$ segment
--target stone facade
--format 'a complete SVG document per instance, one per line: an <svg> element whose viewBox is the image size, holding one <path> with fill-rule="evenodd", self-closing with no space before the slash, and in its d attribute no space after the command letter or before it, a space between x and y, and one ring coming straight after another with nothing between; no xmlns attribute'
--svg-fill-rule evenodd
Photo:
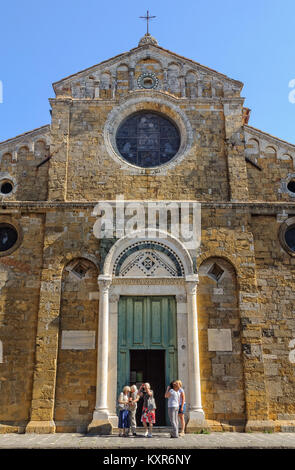
<svg viewBox="0 0 295 470"><path fill-rule="evenodd" d="M285 244L284 231L294 223L295 205L291 182L295 179L295 146L251 127L241 98L242 83L160 47L152 38L146 37L136 48L53 84L56 96L50 100L52 111L51 124L0 143L0 224L13 226L18 234L17 242L10 250L0 252L0 390L0 432L42 432L109 431L116 426L116 402L118 304L120 295L177 295L178 367L188 398L187 431L207 427L213 430L293 430L295 423L294 364L291 360L295 342L294 295L295 253ZM168 245L183 267L181 275L174 279L169 259L162 257L171 271L149 277L143 270L133 270L134 277L115 276L112 269L121 252L135 242L117 239L101 241L94 236L93 228L96 218L93 211L98 201L115 200L117 195L123 195L126 200L153 201L194 201L201 204L201 246L194 250L185 251L181 240L168 237ZM180 150L169 162L156 168L140 168L125 161L116 148L116 131L120 123L131 114L145 110L166 116L177 125L181 138ZM219 331L231 332L224 351L209 346L208 330L214 335ZM9 182L10 192L2 185Z"/></svg>

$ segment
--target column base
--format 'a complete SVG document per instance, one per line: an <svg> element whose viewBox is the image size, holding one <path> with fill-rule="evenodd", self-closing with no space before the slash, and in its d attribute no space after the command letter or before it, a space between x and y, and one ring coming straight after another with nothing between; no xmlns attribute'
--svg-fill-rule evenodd
<svg viewBox="0 0 295 470"><path fill-rule="evenodd" d="M52 421L30 421L26 427L25 432L28 433L47 434L51 433L55 433L56 427L54 421L50 420Z"/></svg>
<svg viewBox="0 0 295 470"><path fill-rule="evenodd" d="M205 418L205 416L203 410L190 410L188 414L188 421L186 427L186 431L187 433L191 433L200 431L205 430L210 430L210 428Z"/></svg>
<svg viewBox="0 0 295 470"><path fill-rule="evenodd" d="M118 424L118 417L114 415L110 415L107 410L103 410L99 411L94 411L92 422L88 426L87 430L89 434L105 435L109 435L113 433L113 428L117 428Z"/></svg>
<svg viewBox="0 0 295 470"><path fill-rule="evenodd" d="M22 423L14 422L9 422L3 423L3 421L0 425L0 434L16 433L21 434L25 433L26 423L20 422Z"/></svg>
<svg viewBox="0 0 295 470"><path fill-rule="evenodd" d="M274 432L275 430L275 421L269 420L248 420L246 424L245 431L246 432L262 432L267 431Z"/></svg>

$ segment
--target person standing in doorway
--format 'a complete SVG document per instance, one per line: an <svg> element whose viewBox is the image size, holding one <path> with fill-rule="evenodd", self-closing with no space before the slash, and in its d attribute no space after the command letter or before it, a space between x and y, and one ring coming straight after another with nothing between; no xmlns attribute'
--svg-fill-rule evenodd
<svg viewBox="0 0 295 470"><path fill-rule="evenodd" d="M172 427L171 432L171 438L177 438L179 437L178 430L178 413L180 400L179 385L177 381L173 381L166 389L165 398L168 398L168 414L170 422Z"/></svg>
<svg viewBox="0 0 295 470"><path fill-rule="evenodd" d="M138 390L136 386L137 385L132 385L129 400L129 415L131 430L133 436L136 436L136 419L137 403L139 400Z"/></svg>
<svg viewBox="0 0 295 470"><path fill-rule="evenodd" d="M127 437L129 434L130 429L129 412L129 400L130 388L129 386L125 386L120 394L118 399L119 413L119 425L118 423L119 431L119 436Z"/></svg>
<svg viewBox="0 0 295 470"><path fill-rule="evenodd" d="M153 391L150 388L150 383L146 383L141 385L138 392L139 396L143 397L143 403L141 420L145 429L145 437L152 438L152 432L153 424L155 424L155 410L156 408ZM149 424L149 430L147 429Z"/></svg>
<svg viewBox="0 0 295 470"><path fill-rule="evenodd" d="M182 384L181 380L177 380L176 382L177 382L180 388L179 387L180 398L180 402L179 406L178 417L180 421L181 429L179 436L183 437L185 433L185 424L184 413L186 408L185 397L185 393L183 387L182 389Z"/></svg>

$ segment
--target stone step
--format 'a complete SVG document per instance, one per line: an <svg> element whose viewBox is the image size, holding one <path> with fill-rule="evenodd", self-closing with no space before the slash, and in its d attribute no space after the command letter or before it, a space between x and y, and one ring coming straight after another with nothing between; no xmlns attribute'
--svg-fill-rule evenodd
<svg viewBox="0 0 295 470"><path fill-rule="evenodd" d="M163 433L170 434L170 432L171 428L168 426L153 426L153 433ZM137 427L136 429L136 433L139 434L144 434L145 431L143 427ZM119 428L114 427L113 430L113 434L115 434L119 433Z"/></svg>

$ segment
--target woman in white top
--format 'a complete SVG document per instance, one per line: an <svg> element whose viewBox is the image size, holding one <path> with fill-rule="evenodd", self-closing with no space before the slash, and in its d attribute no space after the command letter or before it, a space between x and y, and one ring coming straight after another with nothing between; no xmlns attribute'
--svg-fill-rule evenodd
<svg viewBox="0 0 295 470"><path fill-rule="evenodd" d="M171 438L178 438L178 413L180 400L179 385L177 381L173 381L167 388L165 395L165 398L168 398L168 414L172 427L171 434Z"/></svg>

